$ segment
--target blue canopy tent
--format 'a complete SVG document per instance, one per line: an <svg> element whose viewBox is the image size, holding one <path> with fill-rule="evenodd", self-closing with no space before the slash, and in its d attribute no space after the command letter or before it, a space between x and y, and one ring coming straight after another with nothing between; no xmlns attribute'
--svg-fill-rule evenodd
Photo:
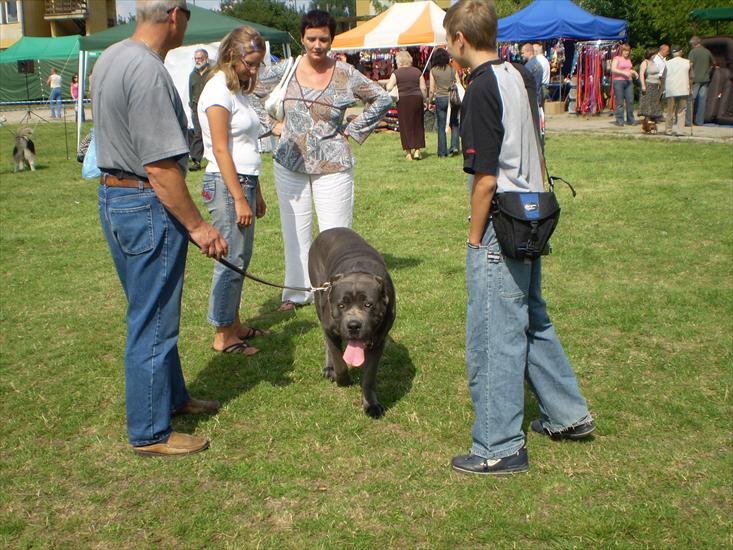
<svg viewBox="0 0 733 550"><path fill-rule="evenodd" d="M523 9L498 21L498 31L497 42L519 42L533 40L542 41L562 38L577 40L625 40L627 36L626 21L596 16L575 5L571 0L536 0Z"/></svg>

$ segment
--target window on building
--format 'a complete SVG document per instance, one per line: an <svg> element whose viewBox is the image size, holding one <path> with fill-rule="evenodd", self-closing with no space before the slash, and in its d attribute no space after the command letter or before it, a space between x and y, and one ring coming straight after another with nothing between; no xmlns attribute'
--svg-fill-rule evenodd
<svg viewBox="0 0 733 550"><path fill-rule="evenodd" d="M18 22L18 0L2 0L2 3L0 11L0 23L14 23Z"/></svg>

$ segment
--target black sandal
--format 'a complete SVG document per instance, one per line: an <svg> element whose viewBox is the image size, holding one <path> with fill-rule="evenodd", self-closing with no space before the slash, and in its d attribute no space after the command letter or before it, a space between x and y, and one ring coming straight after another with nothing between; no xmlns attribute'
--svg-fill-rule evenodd
<svg viewBox="0 0 733 550"><path fill-rule="evenodd" d="M247 356L251 356L259 352L259 350L242 341L230 345L221 350L214 350L220 353L227 354L241 354ZM254 353L246 353L247 348L257 349Z"/></svg>
<svg viewBox="0 0 733 550"><path fill-rule="evenodd" d="M240 337L241 340L247 340L262 336L270 333L270 331L266 329L262 329L257 327L247 327L248 331L245 336Z"/></svg>

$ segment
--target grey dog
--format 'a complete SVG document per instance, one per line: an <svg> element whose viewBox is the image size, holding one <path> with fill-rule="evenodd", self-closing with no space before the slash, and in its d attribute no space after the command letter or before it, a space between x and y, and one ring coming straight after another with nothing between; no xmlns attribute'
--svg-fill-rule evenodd
<svg viewBox="0 0 733 550"><path fill-rule="evenodd" d="M24 170L27 164L33 172L35 169L35 146L30 138L33 132L32 128L26 127L22 127L17 130L15 138L15 145L13 151L13 157L15 165L15 172Z"/></svg>
<svg viewBox="0 0 733 550"><path fill-rule="evenodd" d="M385 410L377 398L375 389L377 368L384 349L386 337L395 320L395 293L393 284L383 259L377 251L355 232L347 228L334 228L322 232L313 243L309 252L309 272L311 284L317 287L330 284L328 290L315 292L315 306L324 334L326 353L323 375L341 387L352 384L348 366L364 367L362 386L363 411L369 416L375 418L382 416Z"/></svg>

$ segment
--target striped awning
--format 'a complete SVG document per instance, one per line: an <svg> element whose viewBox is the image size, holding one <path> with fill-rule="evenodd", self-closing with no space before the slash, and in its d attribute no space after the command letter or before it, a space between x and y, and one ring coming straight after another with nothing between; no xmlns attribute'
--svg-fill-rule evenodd
<svg viewBox="0 0 733 550"><path fill-rule="evenodd" d="M432 1L417 1L409 3L396 3L379 15L359 26L336 36L333 43L332 50L382 49L412 46L446 44L446 35L442 25L445 12Z"/></svg>

